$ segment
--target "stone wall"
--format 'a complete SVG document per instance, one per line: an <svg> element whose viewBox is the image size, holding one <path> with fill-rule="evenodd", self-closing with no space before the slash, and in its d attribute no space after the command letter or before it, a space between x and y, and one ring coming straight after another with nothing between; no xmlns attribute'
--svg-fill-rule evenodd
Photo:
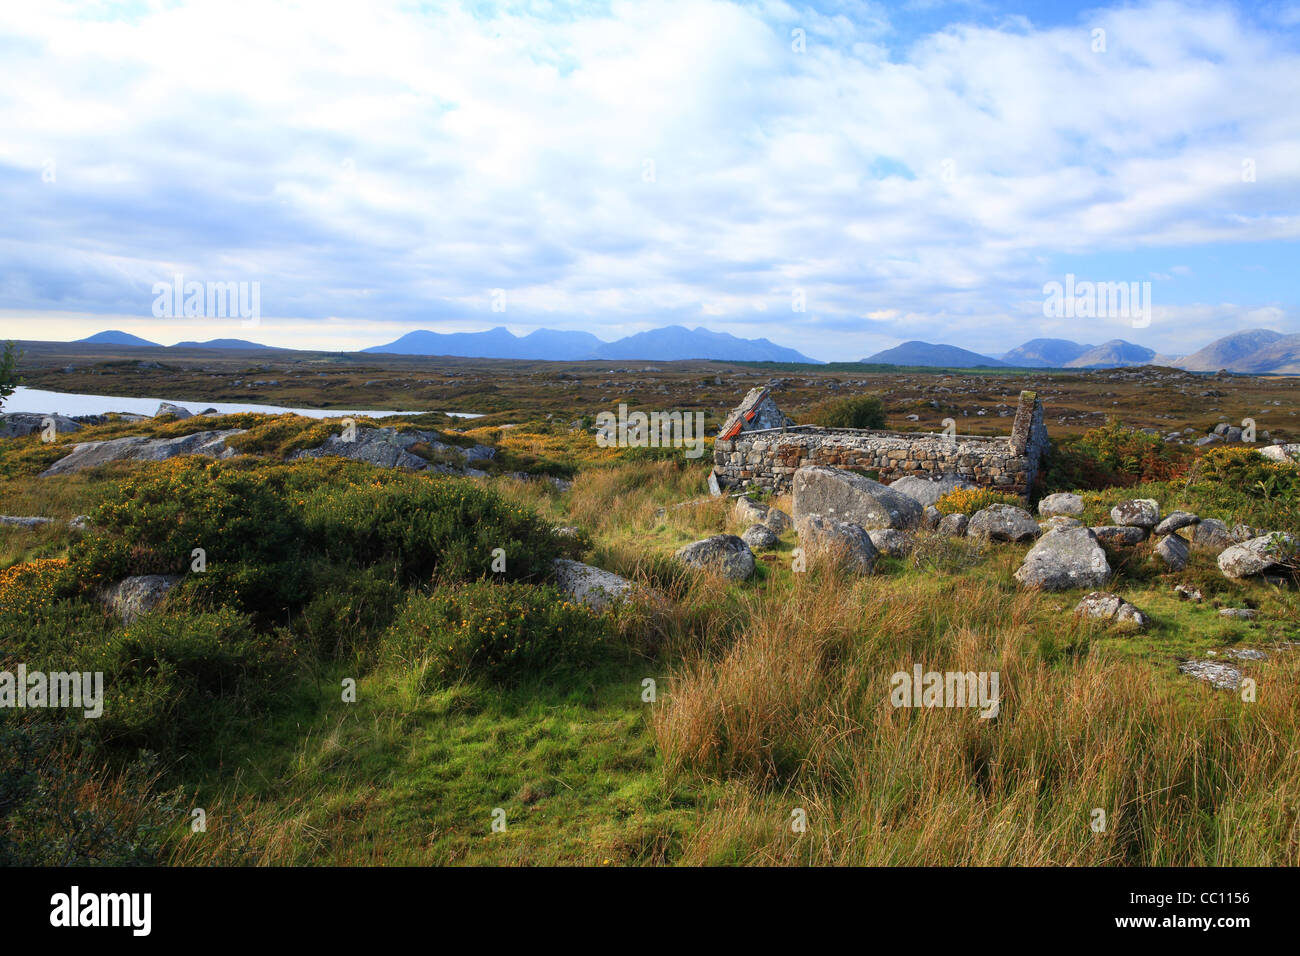
<svg viewBox="0 0 1300 956"><path fill-rule="evenodd" d="M1048 444L1042 406L1034 392L1022 392L1010 437L950 436L932 433L905 433L797 426L784 428L743 430L733 438L714 441L714 476L720 489L752 484L778 493L788 491L795 470L810 464L877 472L879 481L888 483L907 475L932 476L947 473L957 474L977 484L1023 495L1032 487Z"/></svg>

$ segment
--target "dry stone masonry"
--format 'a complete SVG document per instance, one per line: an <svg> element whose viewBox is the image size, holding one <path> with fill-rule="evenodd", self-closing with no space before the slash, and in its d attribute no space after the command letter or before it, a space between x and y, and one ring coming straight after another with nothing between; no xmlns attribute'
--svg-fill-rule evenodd
<svg viewBox="0 0 1300 956"><path fill-rule="evenodd" d="M1041 402L1034 391L1022 391L1010 437L954 436L932 433L903 433L871 430L839 429L789 424L766 389L753 389L727 419L715 442L713 478L721 489L752 485L778 493L789 491L795 471L806 466L821 466L875 472L880 482L889 483L906 476L935 477L946 474L955 475L974 484L1025 495L1035 480L1048 443Z"/></svg>

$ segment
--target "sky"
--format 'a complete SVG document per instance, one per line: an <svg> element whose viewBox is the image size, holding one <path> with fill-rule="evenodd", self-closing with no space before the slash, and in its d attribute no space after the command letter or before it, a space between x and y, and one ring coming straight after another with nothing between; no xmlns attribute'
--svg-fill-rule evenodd
<svg viewBox="0 0 1300 956"><path fill-rule="evenodd" d="M0 15L0 338L69 340L113 327L164 343L232 336L297 348L352 349L385 343L410 330L581 329L608 340L672 323L773 340L821 360L854 360L913 338L998 354L1031 338L1126 339L1174 356L1246 327L1300 331L1300 3L1190 3L780 2L300 2L3 3ZM1044 287L1071 274L1077 281L1150 283L1150 324L1127 317L1045 317ZM256 322L167 308L158 291L178 277L201 285L233 283L258 303Z"/></svg>

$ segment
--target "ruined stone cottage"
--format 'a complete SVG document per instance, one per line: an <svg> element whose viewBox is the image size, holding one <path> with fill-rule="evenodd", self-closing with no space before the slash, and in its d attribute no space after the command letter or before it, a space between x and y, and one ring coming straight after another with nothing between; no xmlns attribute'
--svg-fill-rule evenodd
<svg viewBox="0 0 1300 956"><path fill-rule="evenodd" d="M1024 495L1033 485L1048 445L1041 401L1034 391L1021 391L1010 437L973 436L830 428L796 424L779 410L768 389L755 387L727 417L714 443L714 467L710 483L721 489L753 485L779 493L789 490L794 471L803 466L817 465L876 472L879 481L889 483L907 475L927 477L953 473L977 484Z"/></svg>

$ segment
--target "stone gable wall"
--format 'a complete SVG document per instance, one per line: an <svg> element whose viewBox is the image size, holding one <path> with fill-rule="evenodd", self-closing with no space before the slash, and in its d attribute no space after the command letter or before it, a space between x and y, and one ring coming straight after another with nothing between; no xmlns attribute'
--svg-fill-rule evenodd
<svg viewBox="0 0 1300 956"><path fill-rule="evenodd" d="M779 493L789 490L793 474L800 467L815 465L876 471L881 482L888 483L910 474L923 477L948 473L957 474L977 484L1023 495L1032 487L1048 444L1041 403L1033 392L1022 393L1011 437L946 436L932 433L904 433L796 426L792 428L744 431L731 440L718 439L714 446L714 474L721 489L752 484Z"/></svg>

